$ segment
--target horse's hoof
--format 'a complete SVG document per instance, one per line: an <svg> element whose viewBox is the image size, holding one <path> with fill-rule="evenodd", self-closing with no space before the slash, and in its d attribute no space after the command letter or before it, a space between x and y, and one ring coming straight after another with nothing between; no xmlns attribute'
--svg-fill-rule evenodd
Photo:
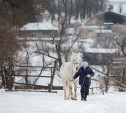
<svg viewBox="0 0 126 113"><path fill-rule="evenodd" d="M71 98L71 100L74 100L74 98Z"/></svg>
<svg viewBox="0 0 126 113"><path fill-rule="evenodd" d="M70 100L70 97L67 97L67 100Z"/></svg>

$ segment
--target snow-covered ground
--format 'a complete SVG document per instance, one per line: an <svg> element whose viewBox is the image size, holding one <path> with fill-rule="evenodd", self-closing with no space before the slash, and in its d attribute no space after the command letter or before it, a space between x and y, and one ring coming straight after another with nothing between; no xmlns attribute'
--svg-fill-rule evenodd
<svg viewBox="0 0 126 113"><path fill-rule="evenodd" d="M58 93L57 94L51 93L32 92L5 92L1 90L0 91L0 113L126 113L126 93L111 93L103 95L101 94L93 95L89 95L88 97L88 101L82 101L80 100L80 96L78 93L78 99L77 101L71 100L64 100L63 97L63 91L58 91Z"/></svg>

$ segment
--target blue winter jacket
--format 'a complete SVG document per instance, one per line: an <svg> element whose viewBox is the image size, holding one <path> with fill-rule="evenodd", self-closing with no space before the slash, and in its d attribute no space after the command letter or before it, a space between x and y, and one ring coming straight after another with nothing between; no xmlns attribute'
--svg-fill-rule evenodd
<svg viewBox="0 0 126 113"><path fill-rule="evenodd" d="M88 66L85 71L82 66L81 68L80 68L78 72L77 71L73 78L76 79L79 75L79 85L90 85L91 83L91 78L92 77L94 76L94 73L90 67ZM91 76L91 77L87 77L86 77L89 73Z"/></svg>

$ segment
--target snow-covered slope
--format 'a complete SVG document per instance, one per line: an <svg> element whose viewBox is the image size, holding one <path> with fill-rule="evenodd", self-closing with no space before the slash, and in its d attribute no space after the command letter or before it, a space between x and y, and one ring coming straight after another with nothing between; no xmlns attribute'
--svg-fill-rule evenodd
<svg viewBox="0 0 126 113"><path fill-rule="evenodd" d="M78 100L76 101L68 100L64 100L63 97L63 91L58 92L57 94L47 93L29 92L5 92L0 90L0 113L126 113L126 93L114 93L102 95L89 95L88 97L88 101L80 101L80 96L78 93Z"/></svg>

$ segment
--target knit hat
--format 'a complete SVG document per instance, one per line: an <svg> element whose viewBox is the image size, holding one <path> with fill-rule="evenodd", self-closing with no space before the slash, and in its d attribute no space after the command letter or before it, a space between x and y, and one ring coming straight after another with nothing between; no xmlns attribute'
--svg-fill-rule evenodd
<svg viewBox="0 0 126 113"><path fill-rule="evenodd" d="M82 62L82 66L86 66L87 68L88 64L87 62L86 62Z"/></svg>

